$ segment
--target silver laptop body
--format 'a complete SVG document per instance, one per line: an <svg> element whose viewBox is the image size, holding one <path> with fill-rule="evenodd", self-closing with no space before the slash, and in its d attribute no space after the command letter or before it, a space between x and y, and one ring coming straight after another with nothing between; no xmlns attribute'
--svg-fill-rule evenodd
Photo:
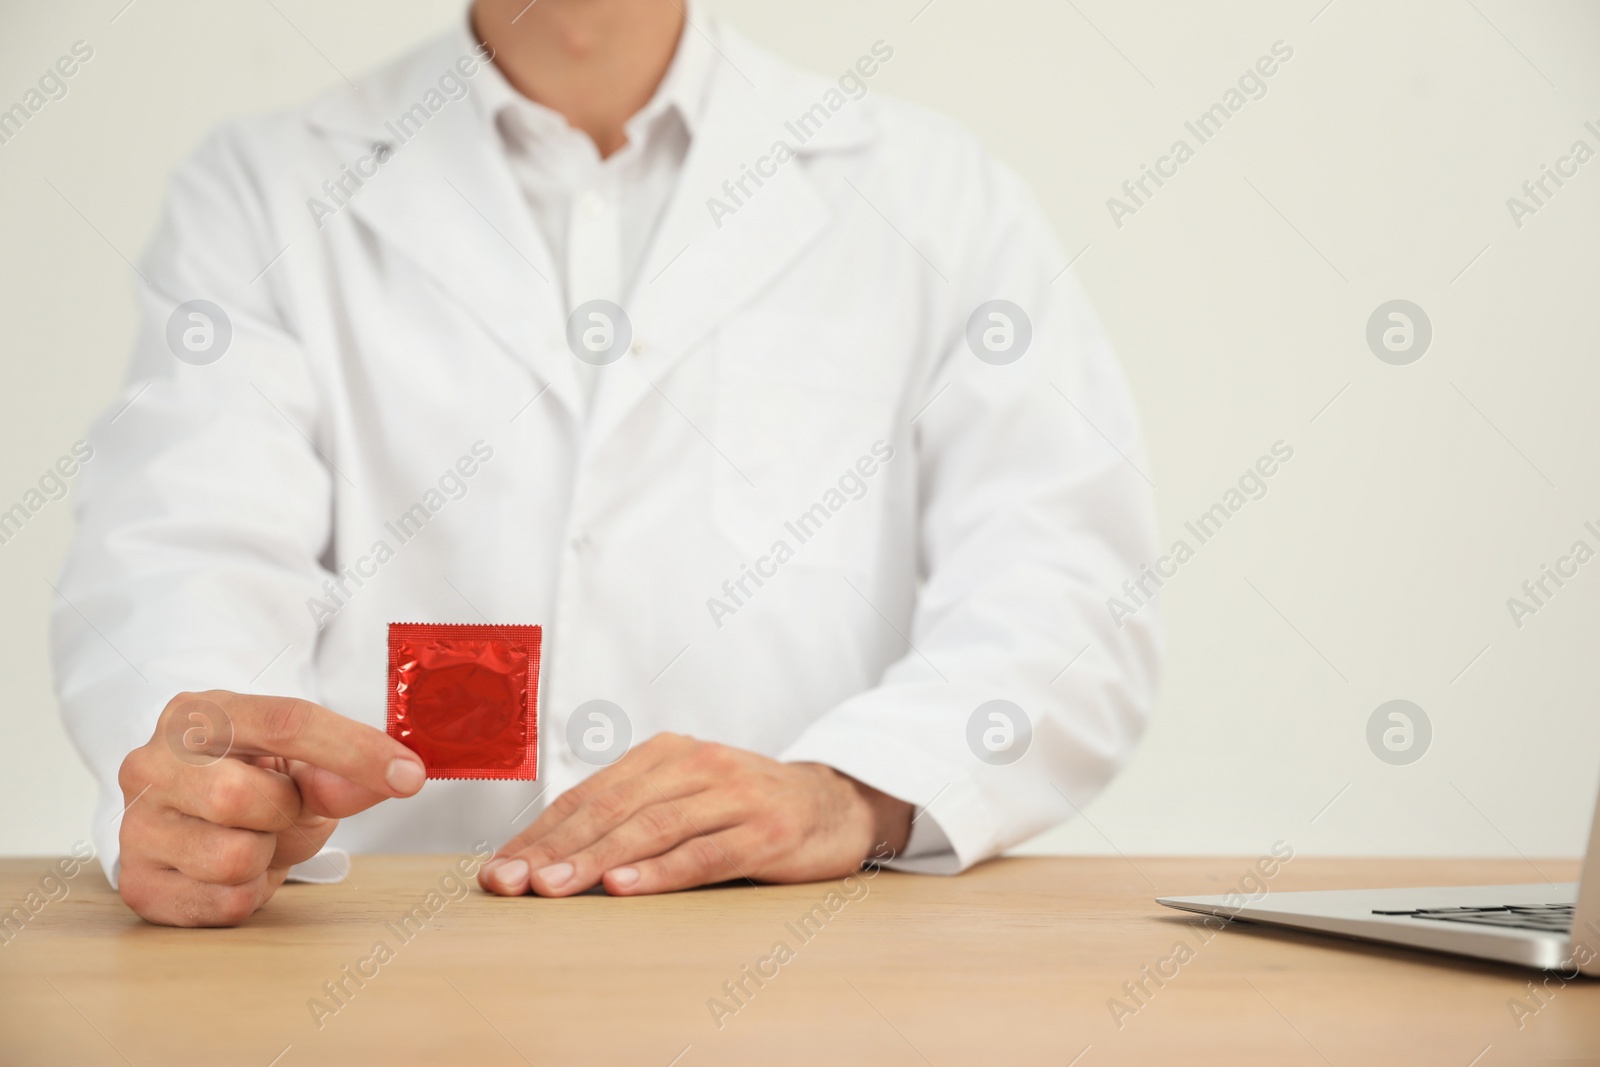
<svg viewBox="0 0 1600 1067"><path fill-rule="evenodd" d="M1235 920L1267 924L1483 958L1547 970L1574 971L1600 978L1600 802L1598 798L1580 883L1291 892L1263 892L1253 897L1229 895L1158 898L1158 903L1176 909Z"/></svg>

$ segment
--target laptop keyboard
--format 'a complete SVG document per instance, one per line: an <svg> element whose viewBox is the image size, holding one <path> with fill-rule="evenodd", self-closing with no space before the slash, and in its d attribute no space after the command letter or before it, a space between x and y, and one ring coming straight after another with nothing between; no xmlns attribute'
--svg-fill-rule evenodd
<svg viewBox="0 0 1600 1067"><path fill-rule="evenodd" d="M1374 915L1408 916L1424 920L1465 923L1531 930L1550 933L1565 934L1570 932L1575 910L1575 904L1562 904L1412 909L1400 910L1373 910Z"/></svg>

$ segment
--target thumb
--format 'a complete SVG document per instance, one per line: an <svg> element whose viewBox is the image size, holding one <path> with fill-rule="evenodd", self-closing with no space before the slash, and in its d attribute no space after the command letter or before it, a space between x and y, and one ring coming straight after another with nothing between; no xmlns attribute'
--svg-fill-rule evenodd
<svg viewBox="0 0 1600 1067"><path fill-rule="evenodd" d="M304 815L336 819L347 817L369 808L389 797L324 768L300 761L290 761L288 773L295 783L302 798L302 811Z"/></svg>
<svg viewBox="0 0 1600 1067"><path fill-rule="evenodd" d="M316 856L338 825L338 820L312 814L303 810L292 826L277 833L275 851L268 869L283 870Z"/></svg>

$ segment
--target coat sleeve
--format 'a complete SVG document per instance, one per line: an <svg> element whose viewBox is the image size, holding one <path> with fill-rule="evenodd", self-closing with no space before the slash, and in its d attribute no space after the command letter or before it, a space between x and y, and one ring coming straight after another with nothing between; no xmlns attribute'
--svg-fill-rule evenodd
<svg viewBox="0 0 1600 1067"><path fill-rule="evenodd" d="M311 665L317 631L305 604L326 576L318 562L329 540L332 463L320 438L318 399L302 348L287 325L268 265L282 250L271 236L235 131L213 135L173 178L164 217L135 280L141 321L129 377L120 395L93 428L76 498L77 532L55 590L51 639L56 685L66 728L101 787L93 835L108 876L116 880L122 796L116 778L124 755L149 740L162 707L181 690L213 688L317 698Z"/></svg>
<svg viewBox="0 0 1600 1067"><path fill-rule="evenodd" d="M940 249L944 263L958 263L931 327L932 372L909 410L922 408L906 441L917 463L922 584L902 629L909 645L875 687L846 700L818 719L782 757L824 763L916 806L911 850L893 866L932 873L955 873L1069 818L1102 788L1131 753L1153 702L1160 649L1157 605L1141 592L1136 603L1122 587L1156 557L1152 490L1133 404L1115 357L1044 218L1018 177L988 161L941 218L978 221ZM968 321L980 304L1005 298L1021 309L1033 335L1021 357L1008 364L981 360L968 342Z"/></svg>

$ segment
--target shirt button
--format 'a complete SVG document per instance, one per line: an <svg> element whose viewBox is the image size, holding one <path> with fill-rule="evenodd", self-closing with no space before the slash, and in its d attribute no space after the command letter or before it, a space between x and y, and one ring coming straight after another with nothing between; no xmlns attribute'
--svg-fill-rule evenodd
<svg viewBox="0 0 1600 1067"><path fill-rule="evenodd" d="M592 540L587 533L579 533L572 537L570 543L572 548L575 553L581 554L587 551L592 545Z"/></svg>
<svg viewBox="0 0 1600 1067"><path fill-rule="evenodd" d="M605 203L600 194L593 190L585 190L578 196L578 204L580 211L590 216L599 215L604 209Z"/></svg>
<svg viewBox="0 0 1600 1067"><path fill-rule="evenodd" d="M639 356L643 356L647 350L647 345L641 340L637 340L632 343L631 350L632 354Z"/></svg>

